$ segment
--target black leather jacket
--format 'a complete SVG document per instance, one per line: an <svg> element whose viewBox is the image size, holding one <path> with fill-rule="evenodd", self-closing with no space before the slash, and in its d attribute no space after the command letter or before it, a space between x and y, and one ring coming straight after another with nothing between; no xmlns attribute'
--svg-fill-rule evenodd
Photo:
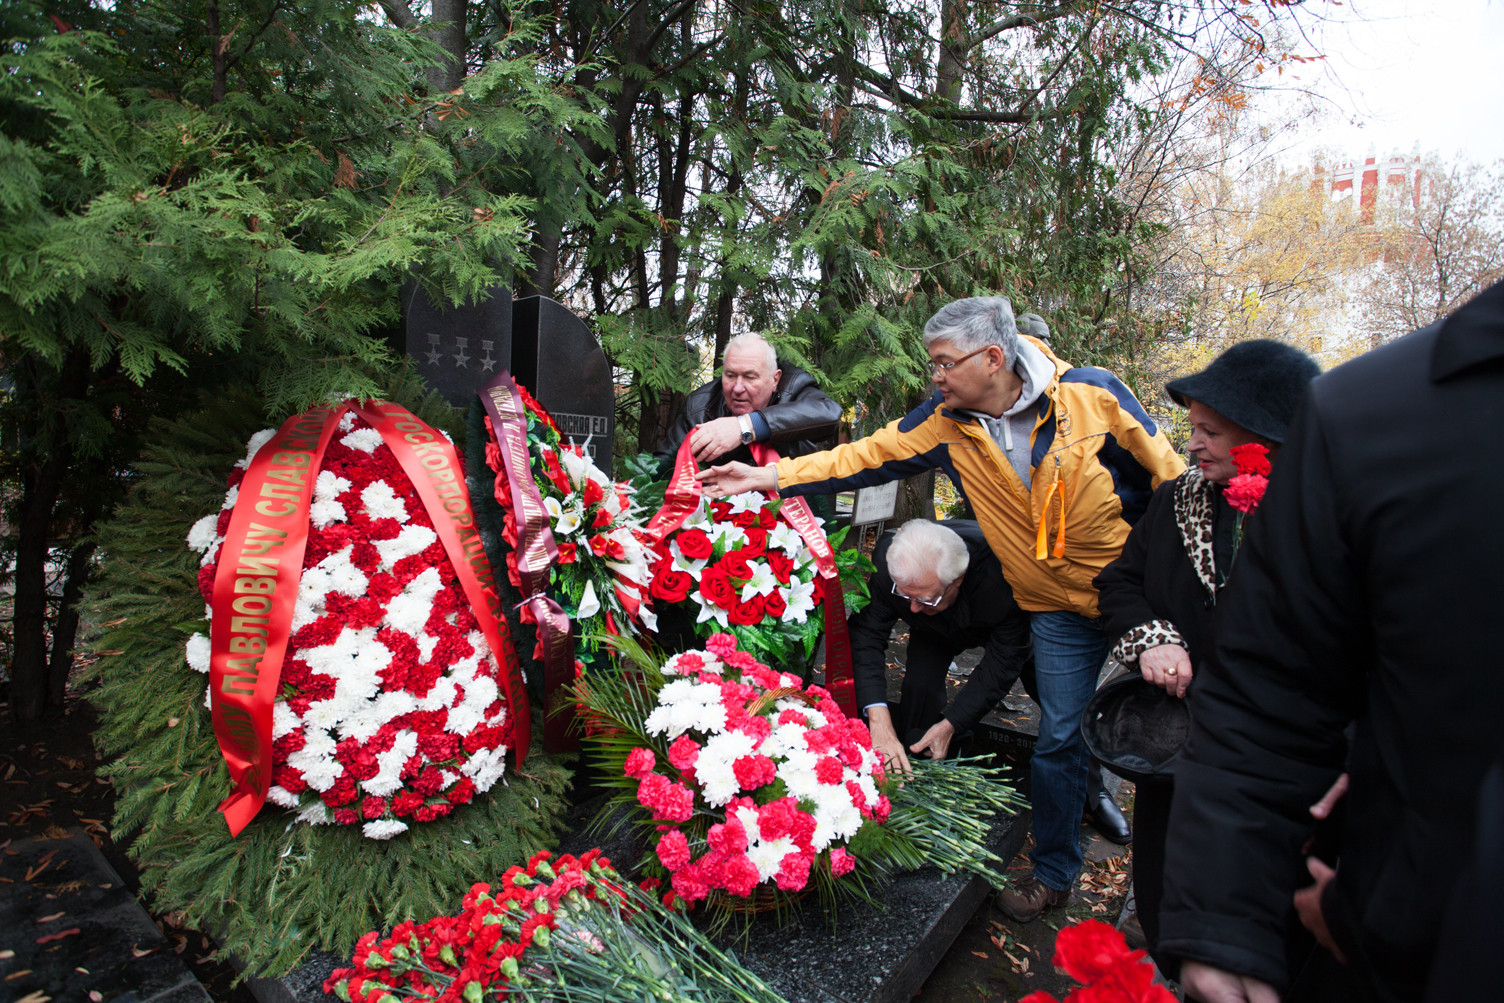
<svg viewBox="0 0 1504 1003"><path fill-rule="evenodd" d="M841 407L820 389L812 376L800 368L784 364L780 381L767 406L757 412L771 431L767 442L784 457L799 456L823 450L832 446L841 415ZM683 411L655 451L662 475L668 476L679 448L694 426L727 415L721 381L718 377L693 391L688 397ZM713 461L721 464L735 460L752 462L750 449L740 446Z"/></svg>

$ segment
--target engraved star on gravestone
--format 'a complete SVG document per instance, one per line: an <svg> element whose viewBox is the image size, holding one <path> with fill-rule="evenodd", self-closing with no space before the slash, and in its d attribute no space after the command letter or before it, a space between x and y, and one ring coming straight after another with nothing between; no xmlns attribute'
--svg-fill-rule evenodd
<svg viewBox="0 0 1504 1003"><path fill-rule="evenodd" d="M402 294L404 325L402 348L413 361L417 372L453 406L467 408L477 389L498 367L508 365L512 350L512 298L509 288L495 286L474 303L456 307L429 297L414 280L405 286ZM472 350L477 344L484 350L477 356Z"/></svg>

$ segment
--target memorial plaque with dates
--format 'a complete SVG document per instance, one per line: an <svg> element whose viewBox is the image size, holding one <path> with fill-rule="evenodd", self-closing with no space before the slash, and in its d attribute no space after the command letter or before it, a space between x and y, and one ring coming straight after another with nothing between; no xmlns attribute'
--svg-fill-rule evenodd
<svg viewBox="0 0 1504 1003"><path fill-rule="evenodd" d="M413 359L419 374L452 405L465 409L479 388L500 369L508 366L511 358L513 321L511 291L503 286L494 287L478 302L455 307L443 302L434 302L415 281L403 289L404 352Z"/></svg>
<svg viewBox="0 0 1504 1003"><path fill-rule="evenodd" d="M561 304L544 296L518 298L513 305L512 344L512 373L552 415L567 439L588 449L594 462L609 475L612 471L612 442L614 430L614 395L611 368L593 333L582 321Z"/></svg>

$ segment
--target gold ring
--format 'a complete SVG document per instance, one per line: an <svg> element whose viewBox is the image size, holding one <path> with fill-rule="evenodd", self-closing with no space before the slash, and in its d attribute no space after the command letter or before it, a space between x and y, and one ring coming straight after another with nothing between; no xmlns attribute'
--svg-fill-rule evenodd
<svg viewBox="0 0 1504 1003"><path fill-rule="evenodd" d="M1178 675L1178 669L1174 667L1171 667L1165 670L1165 674L1170 676L1174 676Z"/></svg>

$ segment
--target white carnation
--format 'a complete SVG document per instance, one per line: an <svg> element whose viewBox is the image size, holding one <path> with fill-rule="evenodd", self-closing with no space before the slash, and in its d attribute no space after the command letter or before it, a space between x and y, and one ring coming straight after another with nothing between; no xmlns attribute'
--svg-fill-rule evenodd
<svg viewBox="0 0 1504 1003"><path fill-rule="evenodd" d="M276 436L276 429L264 429L254 434L247 442L247 451L244 464L248 466L250 462L264 445L271 441Z"/></svg>
<svg viewBox="0 0 1504 1003"><path fill-rule="evenodd" d="M299 803L298 798L281 786L273 785L268 790L266 800L275 805L285 808L297 808Z"/></svg>
<svg viewBox="0 0 1504 1003"><path fill-rule="evenodd" d="M506 746L500 746L494 749L481 749L471 756L461 768L461 772L470 777L475 784L478 791L488 791L503 774L505 766Z"/></svg>
<svg viewBox="0 0 1504 1003"><path fill-rule="evenodd" d="M388 605L384 621L386 625L415 637L421 645L426 634L424 628L427 622L436 596L443 584L436 568L430 567L406 584L400 594L394 597Z"/></svg>
<svg viewBox="0 0 1504 1003"><path fill-rule="evenodd" d="M194 633L188 640L185 647L186 663L195 671L206 673L210 672L211 648L211 642L209 637L201 633Z"/></svg>
<svg viewBox="0 0 1504 1003"><path fill-rule="evenodd" d="M381 434L373 428L363 427L350 432L340 439L341 443L349 448L367 453L373 453L383 442Z"/></svg>
<svg viewBox="0 0 1504 1003"><path fill-rule="evenodd" d="M406 525L395 538L373 541L380 556L381 568L389 569L402 559L420 553L436 541L438 537L432 529L417 525Z"/></svg>
<svg viewBox="0 0 1504 1003"><path fill-rule="evenodd" d="M390 839L408 830L408 826L403 822L393 819L378 819L364 823L362 830L363 834L368 838L375 840L385 840Z"/></svg>
<svg viewBox="0 0 1504 1003"><path fill-rule="evenodd" d="M197 552L204 553L214 544L216 537L216 529L219 513L205 516L194 523L187 534L187 544L189 548Z"/></svg>

